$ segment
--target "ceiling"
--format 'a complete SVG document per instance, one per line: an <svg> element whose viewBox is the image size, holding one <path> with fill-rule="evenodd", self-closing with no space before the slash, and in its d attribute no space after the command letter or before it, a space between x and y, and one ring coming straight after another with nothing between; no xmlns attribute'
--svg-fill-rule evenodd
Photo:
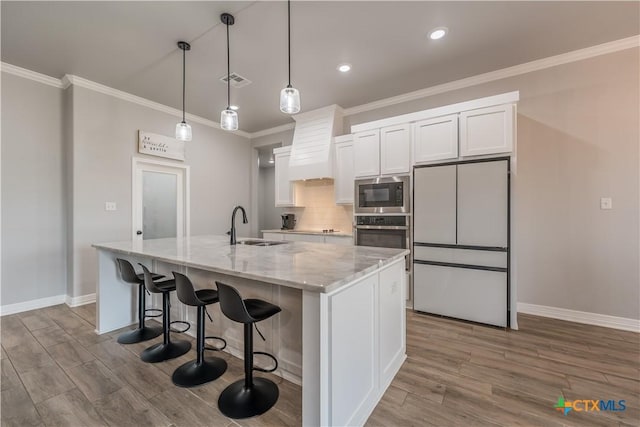
<svg viewBox="0 0 640 427"><path fill-rule="evenodd" d="M638 34L640 10L639 2L493 2L303 1L292 3L292 84L300 90L303 112L335 103L346 108L462 78ZM192 43L192 50L187 53L187 112L216 121L226 104L226 86L217 80L226 74L225 29L218 17L223 11L235 14L236 24L231 27L231 69L252 81L251 85L231 91L231 103L239 105L240 129L253 132L290 122L291 118L278 110L279 91L287 82L286 3L269 1L189 2L142 1L138 2L22 2L1 1L1 61L58 78L72 74L176 108L181 108L181 52L175 44L179 39ZM439 25L449 27L449 35L438 41L428 40L427 33ZM344 61L354 66L348 74L339 73L335 68Z"/></svg>

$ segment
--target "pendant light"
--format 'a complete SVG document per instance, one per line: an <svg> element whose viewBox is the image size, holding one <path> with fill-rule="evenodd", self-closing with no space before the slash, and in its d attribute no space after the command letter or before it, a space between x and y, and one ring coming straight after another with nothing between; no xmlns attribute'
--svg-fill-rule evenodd
<svg viewBox="0 0 640 427"><path fill-rule="evenodd" d="M287 1L288 9L288 83L287 87L281 90L280 97L280 110L285 113L290 114L294 114L300 112L300 95L298 90L292 87L291 82L291 35L290 12L290 0Z"/></svg>
<svg viewBox="0 0 640 427"><path fill-rule="evenodd" d="M186 75L185 77L186 52L191 48L189 43L180 40L177 44L179 48L183 51L183 65L182 72L183 70L182 87L182 121L177 124L176 127L175 138L182 141L191 141L192 137L192 133L191 126L185 122L185 85Z"/></svg>
<svg viewBox="0 0 640 427"><path fill-rule="evenodd" d="M227 108L221 112L221 118L220 120L221 128L225 130L232 131L238 130L238 113L231 108L230 99L230 59L229 36L229 26L234 24L235 21L233 15L224 12L221 16L222 23L226 25L227 43Z"/></svg>

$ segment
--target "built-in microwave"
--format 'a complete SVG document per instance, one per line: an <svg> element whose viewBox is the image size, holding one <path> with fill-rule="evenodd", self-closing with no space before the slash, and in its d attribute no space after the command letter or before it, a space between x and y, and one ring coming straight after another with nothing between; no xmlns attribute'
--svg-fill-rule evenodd
<svg viewBox="0 0 640 427"><path fill-rule="evenodd" d="M354 214L377 214L400 213L410 213L409 176L395 176L393 177L381 177L370 179L361 179L355 181L355 193Z"/></svg>

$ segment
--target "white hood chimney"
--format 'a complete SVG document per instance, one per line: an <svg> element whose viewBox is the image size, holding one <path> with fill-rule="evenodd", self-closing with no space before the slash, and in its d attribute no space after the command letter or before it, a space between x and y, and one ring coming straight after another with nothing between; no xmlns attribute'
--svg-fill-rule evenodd
<svg viewBox="0 0 640 427"><path fill-rule="evenodd" d="M333 152L334 148L333 137L337 134L342 134L342 125L343 109L337 105L332 105L327 107L293 116L296 122L294 133L289 166L289 177L291 181L310 179L333 178Z"/></svg>

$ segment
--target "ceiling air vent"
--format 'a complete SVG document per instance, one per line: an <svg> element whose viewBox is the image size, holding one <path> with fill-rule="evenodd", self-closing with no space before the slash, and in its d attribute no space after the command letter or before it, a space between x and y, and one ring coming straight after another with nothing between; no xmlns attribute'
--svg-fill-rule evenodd
<svg viewBox="0 0 640 427"><path fill-rule="evenodd" d="M226 85L229 77L230 80L230 85L235 88L240 88L248 85L252 83L251 81L244 77L236 73L230 73L228 78L227 75L225 75L219 79L220 81Z"/></svg>

